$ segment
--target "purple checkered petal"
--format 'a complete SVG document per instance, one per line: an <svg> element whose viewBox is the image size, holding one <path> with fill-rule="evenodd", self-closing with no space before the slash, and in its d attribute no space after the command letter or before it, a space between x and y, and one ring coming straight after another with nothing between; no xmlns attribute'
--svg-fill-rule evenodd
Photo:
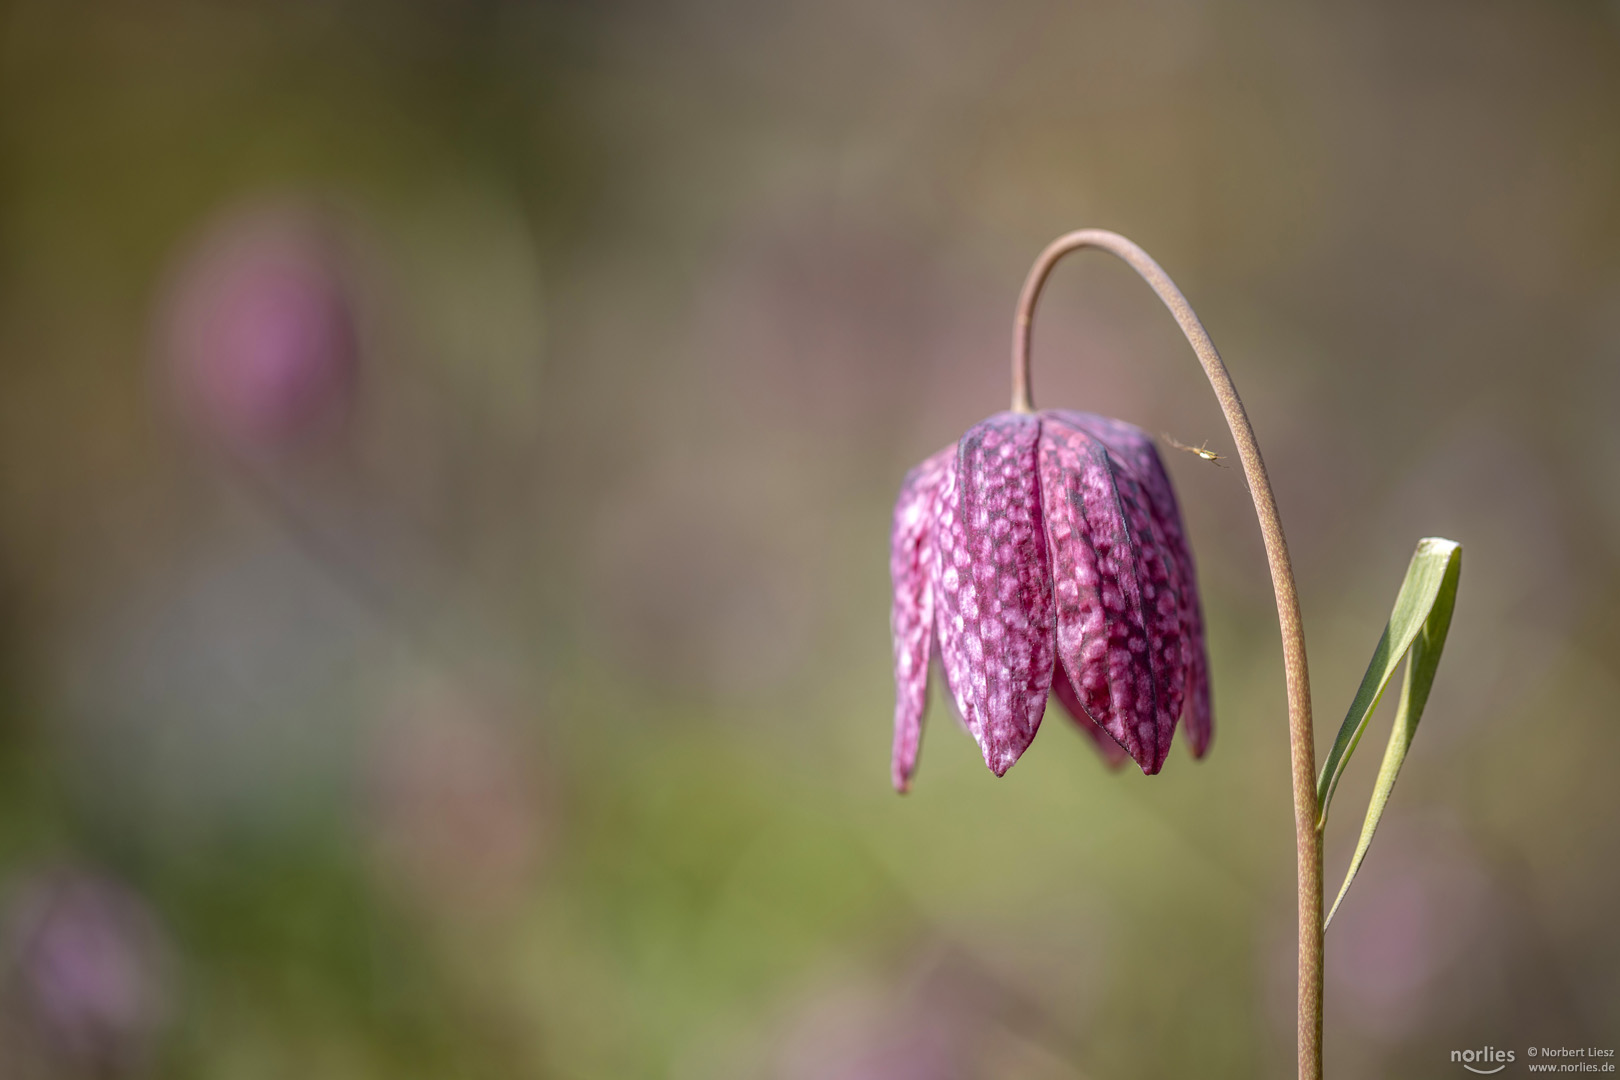
<svg viewBox="0 0 1620 1080"><path fill-rule="evenodd" d="M953 467L956 450L954 445L935 454L907 474L895 507L891 537L891 574L894 593L891 612L896 690L891 780L899 791L907 790L917 762L923 717L926 707L931 645L934 637L933 565L935 556L933 536L939 494L948 471Z"/></svg>
<svg viewBox="0 0 1620 1080"><path fill-rule="evenodd" d="M988 768L1001 777L1034 738L1045 710L1054 664L1052 579L1041 515L1041 489L1037 464L1040 423L1032 414L1000 413L975 426L958 442L956 463L941 487L936 533L935 597L937 626L947 680L967 726L980 745Z"/></svg>
<svg viewBox="0 0 1620 1080"><path fill-rule="evenodd" d="M1186 687L1187 643L1182 632L1181 605L1178 568L1167 537L1154 510L1152 499L1138 472L1135 442L1126 443L1127 452L1122 452L1120 444L1127 432L1141 432L1114 421L1120 430L1108 429L1107 435L1085 422L1099 419L1086 414L1052 411L1041 414L1043 424L1076 430L1106 446L1118 503L1123 514L1134 559L1132 569L1139 589L1143 625L1148 646L1148 657L1156 690L1154 704L1156 755L1161 764L1167 755L1177 721L1182 714ZM1152 452L1151 441L1140 444Z"/></svg>
<svg viewBox="0 0 1620 1080"><path fill-rule="evenodd" d="M1133 528L1145 513L1126 485L1122 492L1120 464L1112 459L1104 442L1050 414L1041 414L1040 471L1046 529L1053 565L1057 653L1069 674L1085 711L1129 752L1146 774L1159 771L1172 728L1165 723L1155 678L1155 655L1165 644L1150 631L1149 615L1157 615L1162 601L1156 582L1146 575Z"/></svg>
<svg viewBox="0 0 1620 1080"><path fill-rule="evenodd" d="M1129 757L1128 753L1102 728L1087 714L1073 685L1060 660L1054 667L1052 692L1077 727L1092 740L1099 754L1110 769L1118 769Z"/></svg>
<svg viewBox="0 0 1620 1080"><path fill-rule="evenodd" d="M1082 413L1064 413L1066 419L1108 443L1114 455L1129 466L1146 491L1155 518L1171 554L1180 606L1181 633L1185 663L1186 730L1195 758L1204 756L1211 741L1213 730L1206 643L1193 554L1184 529L1172 485L1152 439L1141 429L1118 420Z"/></svg>

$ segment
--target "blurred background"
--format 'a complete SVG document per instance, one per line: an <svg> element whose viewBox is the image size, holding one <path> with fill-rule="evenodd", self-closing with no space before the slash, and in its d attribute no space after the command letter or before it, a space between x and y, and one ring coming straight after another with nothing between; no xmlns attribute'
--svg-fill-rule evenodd
<svg viewBox="0 0 1620 1080"><path fill-rule="evenodd" d="M1012 302L1032 257L1061 230L1101 224L1136 238L1179 280L1227 357L1266 450L1301 581L1323 749L1359 680L1417 538L1444 534L1467 549L1456 622L1424 725L1364 872L1328 936L1327 1063L1336 1076L1448 1076L1453 1048L1614 1045L1620 1033L1620 671L1620 8L1612 3L861 3L151 2L13 0L0 9L0 1065L5 1077L939 1080L1293 1075L1294 872L1282 671L1269 580L1240 471L1166 450L1198 555L1212 654L1217 740L1201 764L1178 747L1161 776L1109 772L1058 712L1016 770L995 781L936 694L919 779L906 799L889 790L888 514L904 470L1005 404ZM1128 270L1095 253L1063 263L1046 293L1034 346L1037 403L1100 411L1229 455L1222 418L1174 324ZM1392 710L1384 705L1342 789L1327 843L1330 889L1346 866Z"/></svg>

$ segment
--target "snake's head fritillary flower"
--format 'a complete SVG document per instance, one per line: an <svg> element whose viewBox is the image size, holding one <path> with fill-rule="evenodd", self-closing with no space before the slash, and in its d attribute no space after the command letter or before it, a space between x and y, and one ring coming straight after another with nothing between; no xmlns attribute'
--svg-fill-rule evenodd
<svg viewBox="0 0 1620 1080"><path fill-rule="evenodd" d="M896 788L905 791L916 768L932 649L937 645L950 691L990 770L1003 776L1034 738L1052 693L1113 765L1130 756L1149 775L1163 767L1178 720L1185 714L1193 754L1202 757L1212 734L1207 657L1193 560L1169 478L1150 437L1134 425L1085 413L1045 409L1039 413L1003 412L987 419L907 474L896 506L892 536L893 629L897 694L892 772Z"/></svg>

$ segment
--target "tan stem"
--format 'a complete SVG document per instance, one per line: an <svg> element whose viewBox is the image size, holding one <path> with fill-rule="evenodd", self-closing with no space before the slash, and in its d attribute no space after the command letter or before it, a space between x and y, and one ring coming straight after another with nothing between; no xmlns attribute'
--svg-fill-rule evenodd
<svg viewBox="0 0 1620 1080"><path fill-rule="evenodd" d="M1111 231L1087 228L1059 237L1041 253L1028 275L1019 300L1014 331L1012 410L1024 413L1033 410L1029 376L1029 348L1034 308L1042 288L1059 258L1088 246L1102 249L1125 261L1149 284L1174 317L1200 361L1228 422L1252 495L1267 554L1281 630L1288 698L1298 883L1298 1074L1301 1080L1321 1080L1323 951L1321 836L1317 829L1316 765L1305 640L1297 594L1286 539L1263 458L1240 397L1215 346L1183 294L1162 268L1135 243Z"/></svg>

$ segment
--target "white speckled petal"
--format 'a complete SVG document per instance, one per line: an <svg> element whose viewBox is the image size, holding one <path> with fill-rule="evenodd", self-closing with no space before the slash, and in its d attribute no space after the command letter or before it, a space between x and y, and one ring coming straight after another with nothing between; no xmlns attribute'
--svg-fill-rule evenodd
<svg viewBox="0 0 1620 1080"><path fill-rule="evenodd" d="M1041 414L1040 469L1047 538L1052 560L1057 654L1069 674L1084 710L1130 753L1145 773L1155 774L1162 765L1173 727L1156 686L1155 646L1164 647L1151 632L1147 613L1156 613L1161 600L1152 583L1142 582L1144 567L1132 520L1147 513L1122 489L1117 465L1103 442L1052 415ZM1172 622L1176 611L1173 599L1168 609Z"/></svg>
<svg viewBox="0 0 1620 1080"><path fill-rule="evenodd" d="M1065 418L1107 442L1115 456L1132 469L1145 491L1171 557L1178 597L1184 660L1184 688L1186 732L1195 757L1203 757L1212 741L1213 723L1206 642L1193 553L1185 531L1171 482L1151 437L1139 427L1114 419L1082 413L1063 413Z"/></svg>
<svg viewBox="0 0 1620 1080"><path fill-rule="evenodd" d="M896 691L891 777L897 790L905 791L915 771L926 704L931 645L934 637L933 565L935 552L933 534L939 494L946 474L954 462L956 447L950 446L929 458L906 475L895 507L891 536L891 573L893 596L891 613Z"/></svg>
<svg viewBox="0 0 1620 1080"><path fill-rule="evenodd" d="M1000 413L975 426L958 442L956 462L942 486L936 534L935 595L937 626L947 680L967 726L980 745L987 765L997 776L1002 776L1034 738L1045 710L1054 664L1052 587L1042 519L1037 450L1041 425L1031 414Z"/></svg>

